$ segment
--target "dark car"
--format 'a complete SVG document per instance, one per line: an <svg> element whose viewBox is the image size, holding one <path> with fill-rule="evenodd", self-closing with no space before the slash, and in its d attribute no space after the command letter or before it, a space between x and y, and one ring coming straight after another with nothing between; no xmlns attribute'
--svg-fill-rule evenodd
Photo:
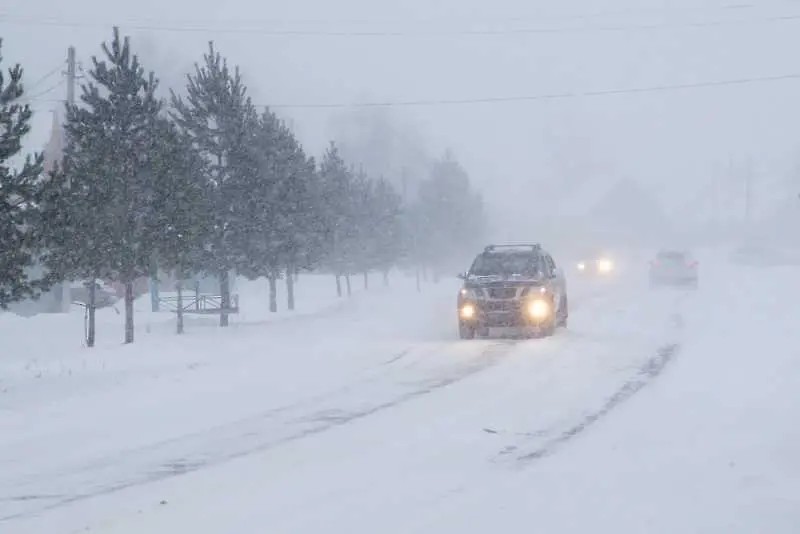
<svg viewBox="0 0 800 534"><path fill-rule="evenodd" d="M469 270L459 276L464 282L457 299L459 334L462 339L472 339L477 336L488 337L492 329L511 330L518 334L543 336L552 335L558 326L566 326L568 317L568 302L566 281L562 271L555 263L551 255L538 244L523 245L489 245L474 260Z"/></svg>

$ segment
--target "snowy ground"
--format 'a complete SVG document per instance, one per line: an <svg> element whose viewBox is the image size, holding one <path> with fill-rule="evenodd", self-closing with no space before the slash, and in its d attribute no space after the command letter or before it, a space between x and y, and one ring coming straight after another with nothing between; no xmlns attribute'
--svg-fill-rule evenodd
<svg viewBox="0 0 800 534"><path fill-rule="evenodd" d="M264 286L250 286L246 312L228 332L194 322L183 339L170 335L172 324L163 314L141 314L139 324L144 331L134 346L120 347L121 321L111 310L104 314L102 346L92 352L80 348L81 318L0 319L3 348L0 366L0 533L222 533L415 532L727 532L796 532L800 521L800 429L800 341L795 334L800 313L791 308L800 296L795 269L739 268L713 256L704 259L700 291L650 291L632 266L626 278L598 283L571 277L571 324L551 339L455 341L454 301L457 282L450 279L416 294L412 280L395 279L391 287L359 292L344 303L335 298L331 280L306 277L298 287L302 316L269 316Z"/></svg>

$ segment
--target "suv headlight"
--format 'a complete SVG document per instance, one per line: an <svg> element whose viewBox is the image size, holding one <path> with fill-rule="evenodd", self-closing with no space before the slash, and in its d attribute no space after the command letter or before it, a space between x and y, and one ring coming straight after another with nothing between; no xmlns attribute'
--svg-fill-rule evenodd
<svg viewBox="0 0 800 534"><path fill-rule="evenodd" d="M535 299L528 302L527 307L528 316L535 320L543 320L548 318L551 313L551 304L544 299Z"/></svg>

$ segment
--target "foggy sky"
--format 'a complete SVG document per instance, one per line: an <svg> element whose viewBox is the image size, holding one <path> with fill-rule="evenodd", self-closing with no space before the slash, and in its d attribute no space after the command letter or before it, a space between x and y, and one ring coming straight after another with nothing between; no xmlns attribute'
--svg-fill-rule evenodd
<svg viewBox="0 0 800 534"><path fill-rule="evenodd" d="M63 62L68 44L74 45L86 70L117 23L166 87L182 88L185 74L202 55L211 38L228 61L241 65L255 103L272 105L470 99L637 88L800 73L800 1L738 2L729 1L583 0L536 1L532 0L406 0L402 2L299 0L285 1L225 0L141 0L110 7L108 1L6 0L0 23L5 67L16 60L24 64L29 85ZM435 154L451 147L501 220L522 225L531 212L550 209L537 193L544 182L562 202L564 191L578 196L621 178L634 180L653 192L672 217L704 219L714 209L734 215L741 211L742 169L749 164L755 177L756 210L764 214L800 190L800 180L794 180L800 159L800 79L722 87L538 101L419 106L396 109L416 125ZM281 117L291 118L299 137L311 153L321 152L330 134L329 122L336 109L276 108ZM44 144L64 86L36 101L36 129L27 147L37 149ZM263 34L263 29L347 33L351 35ZM531 33L463 34L475 30L522 30L539 29ZM192 26L207 29L252 29L257 31L181 31ZM30 90L35 94L59 81L53 77ZM41 24L46 21L83 23L73 27ZM352 35L358 32L386 32L391 35ZM133 29L134 25L169 29Z"/></svg>

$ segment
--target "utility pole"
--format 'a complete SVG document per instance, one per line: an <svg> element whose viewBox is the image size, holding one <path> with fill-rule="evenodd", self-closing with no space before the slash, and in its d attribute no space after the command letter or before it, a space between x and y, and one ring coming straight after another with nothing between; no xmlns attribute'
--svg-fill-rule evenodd
<svg viewBox="0 0 800 534"><path fill-rule="evenodd" d="M76 54L75 47L69 46L67 53L67 66L66 73L67 90L65 103L68 105L74 105L75 101L76 67ZM71 283L65 280L61 285L60 291L55 292L59 299L59 307L61 313L69 313L71 306ZM69 187L69 180L66 185Z"/></svg>
<svg viewBox="0 0 800 534"><path fill-rule="evenodd" d="M75 101L76 68L76 54L75 47L71 46L68 48L67 63L67 70L66 74L67 78L67 94L66 101L67 105L74 105Z"/></svg>

